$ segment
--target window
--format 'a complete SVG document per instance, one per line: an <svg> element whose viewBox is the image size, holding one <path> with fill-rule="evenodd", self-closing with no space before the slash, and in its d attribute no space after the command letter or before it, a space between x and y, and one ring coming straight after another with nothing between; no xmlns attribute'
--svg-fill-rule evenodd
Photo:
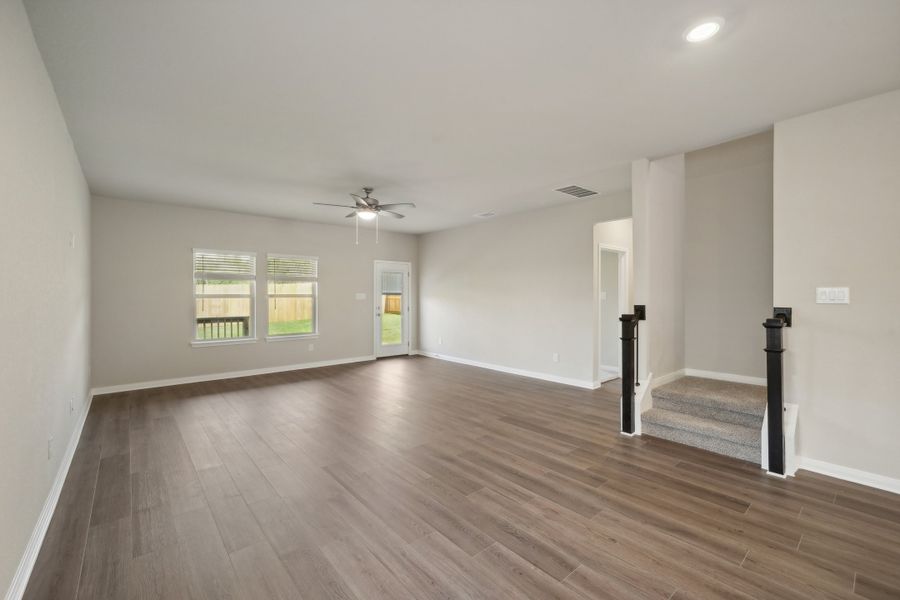
<svg viewBox="0 0 900 600"><path fill-rule="evenodd" d="M256 262L255 254L223 251L195 250L193 255L195 319L194 340L200 342L252 339L254 335L254 313Z"/></svg>
<svg viewBox="0 0 900 600"><path fill-rule="evenodd" d="M284 336L313 335L317 333L317 258L311 257L269 254L267 258L268 300L268 335L272 337Z"/></svg>

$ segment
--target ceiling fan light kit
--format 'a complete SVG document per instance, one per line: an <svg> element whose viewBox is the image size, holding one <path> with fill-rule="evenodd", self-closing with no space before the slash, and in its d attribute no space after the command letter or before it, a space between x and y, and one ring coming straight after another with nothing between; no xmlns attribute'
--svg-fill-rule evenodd
<svg viewBox="0 0 900 600"><path fill-rule="evenodd" d="M344 205L315 202L314 205L349 208L353 211L346 215L346 218L356 217L356 243L359 244L359 220L370 221L375 220L376 238L376 243L378 243L378 217L384 214L400 220L406 216L393 210L394 208L407 206L415 209L415 203L398 203L382 204L375 198L371 197L371 193L375 190L370 187L363 187L364 197L354 193L349 194L355 200L355 205Z"/></svg>

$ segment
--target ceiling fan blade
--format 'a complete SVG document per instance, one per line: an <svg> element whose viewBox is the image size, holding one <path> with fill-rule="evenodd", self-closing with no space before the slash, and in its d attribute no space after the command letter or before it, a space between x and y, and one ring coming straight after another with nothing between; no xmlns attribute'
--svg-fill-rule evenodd
<svg viewBox="0 0 900 600"><path fill-rule="evenodd" d="M355 206L347 205L334 204L326 203L315 202L312 204L316 205L327 206L331 206L338 207L355 209L356 207Z"/></svg>
<svg viewBox="0 0 900 600"><path fill-rule="evenodd" d="M350 193L351 197L355 199L357 206L364 207L371 207L371 204L369 203L367 198L364 198L354 193Z"/></svg>
<svg viewBox="0 0 900 600"><path fill-rule="evenodd" d="M379 214L386 214L399 219L405 218L405 215L393 211L387 210L381 210L380 209Z"/></svg>
<svg viewBox="0 0 900 600"><path fill-rule="evenodd" d="M354 209L354 211L348 214L345 218L351 218L357 215L357 213Z"/></svg>
<svg viewBox="0 0 900 600"><path fill-rule="evenodd" d="M409 207L415 208L416 206L414 203L406 202L404 203L393 203L378 205L384 209L390 209L396 207L408 206Z"/></svg>

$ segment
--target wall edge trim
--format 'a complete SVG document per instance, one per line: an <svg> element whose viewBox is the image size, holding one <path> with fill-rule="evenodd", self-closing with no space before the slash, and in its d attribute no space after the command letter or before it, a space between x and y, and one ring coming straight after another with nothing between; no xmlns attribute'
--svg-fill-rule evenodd
<svg viewBox="0 0 900 600"><path fill-rule="evenodd" d="M690 368L686 368L683 373L687 376L691 376L730 382L764 386L767 385L767 379L764 377L757 377L721 372L710 371Z"/></svg>
<svg viewBox="0 0 900 600"><path fill-rule="evenodd" d="M92 395L99 395L185 384L212 381L308 369L370 361L376 360L374 355L362 356L294 364L237 371L233 371L201 375L148 381L99 387L92 389Z"/></svg>
<svg viewBox="0 0 900 600"><path fill-rule="evenodd" d="M5 600L21 600L25 592L56 508L82 433L93 399L93 393L89 393L73 430L55 478L24 551L5 596Z"/></svg>
<svg viewBox="0 0 900 600"><path fill-rule="evenodd" d="M546 373L521 369L477 361L465 358L451 356L422 350L418 350L413 353L423 356L440 360L477 367L520 376L591 390L599 387L599 382L558 376Z"/></svg>
<svg viewBox="0 0 900 600"><path fill-rule="evenodd" d="M850 482L891 492L900 494L900 480L886 476L807 457L797 456L798 468Z"/></svg>

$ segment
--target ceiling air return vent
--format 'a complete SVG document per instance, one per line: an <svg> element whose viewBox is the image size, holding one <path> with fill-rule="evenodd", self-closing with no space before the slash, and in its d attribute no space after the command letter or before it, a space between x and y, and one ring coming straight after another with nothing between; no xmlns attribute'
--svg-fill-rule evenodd
<svg viewBox="0 0 900 600"><path fill-rule="evenodd" d="M556 191L573 196L578 198L582 198L587 196L596 195L597 192L578 186L573 185L554 190Z"/></svg>

